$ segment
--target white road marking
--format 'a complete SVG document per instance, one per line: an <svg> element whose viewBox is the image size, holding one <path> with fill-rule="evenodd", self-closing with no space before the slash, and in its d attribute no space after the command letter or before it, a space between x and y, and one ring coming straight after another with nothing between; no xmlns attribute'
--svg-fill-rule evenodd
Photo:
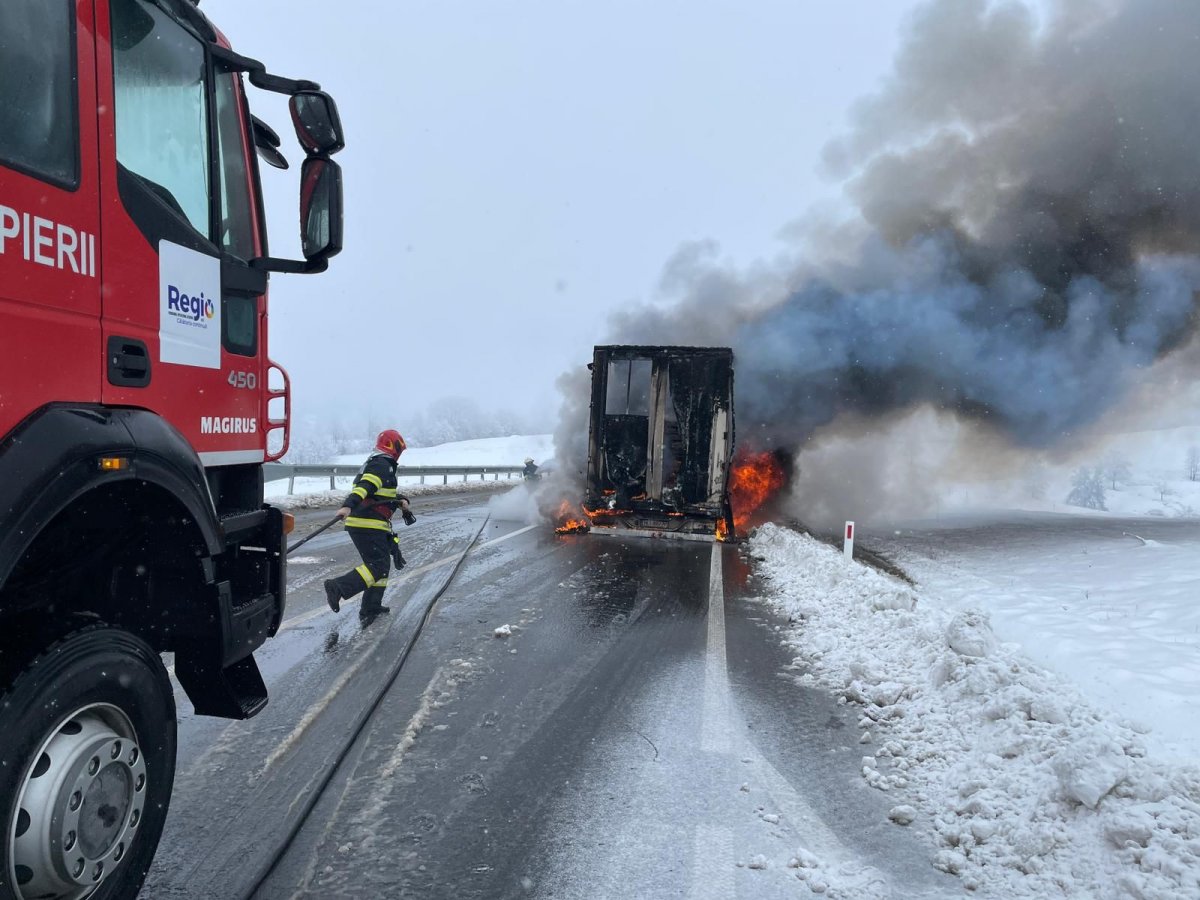
<svg viewBox="0 0 1200 900"><path fill-rule="evenodd" d="M271 768L297 741L326 707L371 658L372 654L368 652L361 652L354 663L340 675L326 694L316 703L309 708L293 730L277 744L265 761L257 777L265 775Z"/></svg>
<svg viewBox="0 0 1200 900"><path fill-rule="evenodd" d="M698 825L695 831L692 887L689 895L692 900L728 900L735 897L733 837L730 829L709 825Z"/></svg>
<svg viewBox="0 0 1200 900"><path fill-rule="evenodd" d="M707 619L707 641L701 735L702 749L706 752L725 754L731 752L730 737L731 717L729 702L721 545L714 542L710 561L709 604Z"/></svg>
<svg viewBox="0 0 1200 900"><path fill-rule="evenodd" d="M842 843L781 772L777 770L748 737L748 732L731 696L727 662L722 559L722 544L714 543L710 566L708 623L701 733L701 744L704 751L727 757L729 766L742 768L755 788L768 794L777 810L790 824L805 846L827 860L841 861L853 858ZM717 825L696 824L692 883L689 897L693 900L734 897L733 877L735 856L732 832Z"/></svg>
<svg viewBox="0 0 1200 900"><path fill-rule="evenodd" d="M730 757L731 749L730 733L732 718L729 699L721 544L714 542L710 559L709 599L701 730L701 745L704 752ZM735 896L733 834L728 828L715 824L697 823L694 833L692 882L689 894L690 900L718 900Z"/></svg>
<svg viewBox="0 0 1200 900"><path fill-rule="evenodd" d="M360 653L355 663L341 674L327 693L316 703L309 708L289 735L279 742L265 762L258 776L265 775L275 763L290 749L309 727L319 714L329 704L370 658L370 653ZM450 562L455 562L461 557L461 553L408 571L403 577L389 582L388 586L437 568ZM289 621L280 628L281 633L286 627L294 627L301 622L326 612L322 609L317 609ZM503 541L538 526L531 526L481 544L480 548ZM399 765L399 757L394 764ZM434 681L438 677L435 672Z"/></svg>

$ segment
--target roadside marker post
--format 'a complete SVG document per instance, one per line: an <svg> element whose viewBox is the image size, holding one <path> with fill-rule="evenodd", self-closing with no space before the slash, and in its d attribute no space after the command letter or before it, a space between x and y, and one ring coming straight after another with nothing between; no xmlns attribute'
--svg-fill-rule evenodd
<svg viewBox="0 0 1200 900"><path fill-rule="evenodd" d="M845 525L844 538L844 558L849 561L853 559L854 537L855 522L851 521L847 521Z"/></svg>

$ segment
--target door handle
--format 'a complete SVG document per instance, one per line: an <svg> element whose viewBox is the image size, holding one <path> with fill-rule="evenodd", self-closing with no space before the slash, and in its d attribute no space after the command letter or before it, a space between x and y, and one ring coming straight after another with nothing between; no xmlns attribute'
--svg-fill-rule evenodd
<svg viewBox="0 0 1200 900"><path fill-rule="evenodd" d="M139 340L114 335L109 337L107 344L107 372L109 382L114 385L128 387L144 387L150 383L151 373L150 358L146 344Z"/></svg>

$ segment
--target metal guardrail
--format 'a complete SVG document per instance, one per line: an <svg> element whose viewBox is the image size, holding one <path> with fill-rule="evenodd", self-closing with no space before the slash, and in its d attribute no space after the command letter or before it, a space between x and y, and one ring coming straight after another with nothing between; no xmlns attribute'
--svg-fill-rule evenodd
<svg viewBox="0 0 1200 900"><path fill-rule="evenodd" d="M288 479L288 494L294 493L296 477L329 477L331 491L336 489L336 478L354 478L358 473L360 466L352 465L322 465L267 463L263 465L265 482ZM425 484L427 477L442 476L442 484L447 484L451 476L461 476L465 483L472 475L479 475L482 482L490 475L497 481L502 474L508 479L522 474L523 466L397 466L396 473L398 477L420 477L420 484Z"/></svg>

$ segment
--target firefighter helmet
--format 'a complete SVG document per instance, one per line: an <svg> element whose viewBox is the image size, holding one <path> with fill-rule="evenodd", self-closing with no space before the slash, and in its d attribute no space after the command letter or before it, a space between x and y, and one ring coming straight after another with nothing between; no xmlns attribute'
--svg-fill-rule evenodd
<svg viewBox="0 0 1200 900"><path fill-rule="evenodd" d="M390 455L393 459L397 459L406 448L406 442L399 432L393 429L388 429L383 431L378 435L375 447L379 451Z"/></svg>

